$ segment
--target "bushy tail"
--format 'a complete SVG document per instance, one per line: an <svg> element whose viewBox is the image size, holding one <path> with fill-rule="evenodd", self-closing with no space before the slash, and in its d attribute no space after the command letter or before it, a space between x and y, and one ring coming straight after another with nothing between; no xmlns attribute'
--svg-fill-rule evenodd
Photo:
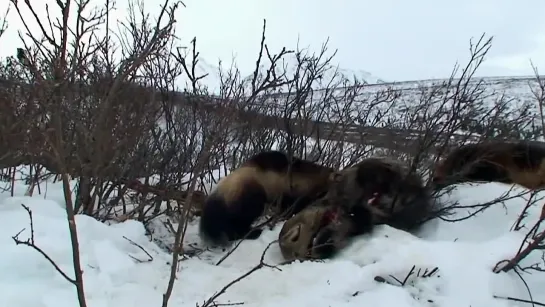
<svg viewBox="0 0 545 307"><path fill-rule="evenodd" d="M230 227L229 211L224 199L215 195L210 195L203 206L199 226L200 237L206 242L213 245L226 245L228 240L228 236L227 232Z"/></svg>
<svg viewBox="0 0 545 307"><path fill-rule="evenodd" d="M263 213L267 199L266 192L257 182L252 181L248 181L242 184L243 187L238 196L231 199L229 203L221 194L212 193L207 199L203 207L200 220L200 237L207 243L218 246L228 246L230 241L241 239L244 237L247 239L255 239L260 236L261 230L252 231L252 223Z"/></svg>

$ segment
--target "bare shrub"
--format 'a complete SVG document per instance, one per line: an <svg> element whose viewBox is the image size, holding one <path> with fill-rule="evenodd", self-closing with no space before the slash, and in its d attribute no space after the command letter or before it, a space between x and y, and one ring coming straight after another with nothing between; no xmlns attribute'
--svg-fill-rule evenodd
<svg viewBox="0 0 545 307"><path fill-rule="evenodd" d="M373 85L360 78L343 74L334 64L335 51L330 51L327 40L316 52L301 48L270 50L266 43L265 21L254 73L244 77L234 63L226 66L221 61L216 75L220 82L218 92L211 92L202 81L214 77L212 72L202 72L196 37L185 47L175 35L174 14L181 2L164 3L157 20L151 20L143 8L143 2L131 2L128 20L120 23L117 31L112 30L110 14L114 4L109 1L92 11L88 1L57 3L60 24L52 18L24 18L20 9L37 10L30 2L11 2L27 28L23 48L0 64L0 178L14 195L15 181L20 178L30 186L27 194L32 196L35 186L41 195L41 184L52 176L62 180L74 253L75 282L81 307L85 305L74 214L87 214L101 220L137 219L149 226L158 216L167 215L166 222L173 233L171 274L162 305L166 307L175 281L180 256L189 252L190 246L183 242L188 224L217 180L257 152L272 149L337 168L347 167L370 155L392 155L409 162L414 171L426 176L434 163L451 147L492 138L512 139L533 138L542 127L535 112L535 102L520 101L496 91L484 80L475 80L474 76L493 41L483 36L470 46L471 58L462 69L457 65L448 80L421 83L417 88L402 84ZM446 221L453 210L473 209L466 218L515 196L505 194L488 203L470 207L456 203L440 208L436 215ZM541 84L535 92L541 111L545 86ZM29 29L32 22L42 31L37 34ZM75 179L74 198L70 185L70 177ZM217 295L204 304L212 304Z"/></svg>
<svg viewBox="0 0 545 307"><path fill-rule="evenodd" d="M10 119L2 138L7 150L2 157L3 166L15 167L21 164L41 164L50 171L61 175L64 192L68 222L73 250L75 281L80 306L86 306L82 271L79 255L79 245L74 216L78 211L93 215L98 198L103 198L106 182L125 177L143 176L139 172L143 168L134 168L134 152L150 127L157 121L158 102L154 97L155 90L146 90L146 78L139 76L143 63L158 56L173 37L174 13L179 3L169 6L165 2L158 19L152 26L142 8L132 10L128 22L121 24L121 60L114 64L111 59L115 58L115 46L110 39L108 26L109 14L114 6L107 0L105 7L89 8L89 1L71 2L56 2L59 19L55 18L48 9L46 19L41 19L35 12L39 9L29 2L11 1L26 29L26 39L20 37L26 48L18 50L18 63L11 59L6 63L4 80L11 81L10 92L3 95L2 114ZM75 202L72 198L69 176L78 178ZM32 18L26 18L22 12L23 8L32 11ZM97 37L96 32L101 29L106 31L106 37ZM41 33L31 32L31 23L40 29ZM138 39L124 41L122 37ZM138 21L136 17L139 12L142 20ZM20 121L18 125L14 121L17 117ZM72 26L72 16L76 22Z"/></svg>

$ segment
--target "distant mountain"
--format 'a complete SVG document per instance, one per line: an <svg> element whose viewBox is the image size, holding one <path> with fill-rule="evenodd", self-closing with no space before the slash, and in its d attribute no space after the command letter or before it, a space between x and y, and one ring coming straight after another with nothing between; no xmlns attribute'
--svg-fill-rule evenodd
<svg viewBox="0 0 545 307"><path fill-rule="evenodd" d="M210 93L218 93L220 85L219 68L217 65L212 64L201 58L198 63L196 69L196 73L197 77L208 74L205 78L201 79L200 83L207 86ZM388 82L364 70L355 70L340 68L336 69L331 69L327 72L332 76L324 76L325 81L333 76L333 73L336 71L349 78L356 76L359 80L367 82L369 84L379 84L388 83ZM188 78L184 75L178 82L179 89L188 88L191 86ZM292 65L288 68L294 68L296 65ZM247 76L251 76L253 74L248 72ZM229 67L223 67L224 71ZM264 70L266 67L262 67Z"/></svg>
<svg viewBox="0 0 545 307"><path fill-rule="evenodd" d="M338 71L343 74L351 76L354 75L359 79L365 81L370 84L377 84L386 83L389 81L386 81L376 76L371 73L364 70L355 70L345 69L339 68Z"/></svg>

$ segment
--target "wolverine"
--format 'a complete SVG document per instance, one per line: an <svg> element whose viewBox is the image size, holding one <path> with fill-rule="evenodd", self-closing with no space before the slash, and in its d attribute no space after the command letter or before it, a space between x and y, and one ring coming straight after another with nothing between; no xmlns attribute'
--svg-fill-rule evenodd
<svg viewBox="0 0 545 307"><path fill-rule="evenodd" d="M508 184L517 184L531 190L539 189L545 187L545 144L541 142L529 141L517 141L513 142L503 141L488 141L480 143L466 144L451 151L446 158L438 163L433 171L432 184L436 190L455 184L467 182L496 182Z"/></svg>
<svg viewBox="0 0 545 307"><path fill-rule="evenodd" d="M325 259L333 256L347 245L350 238L363 233L370 233L374 224L372 212L367 207L361 207L355 208L351 214L344 210L344 207L328 203L325 197L316 205L308 207L296 214L285 222L279 234L279 245L281 253L286 261L310 259Z"/></svg>
<svg viewBox="0 0 545 307"><path fill-rule="evenodd" d="M307 208L291 218L284 224L279 236L279 243L282 253L286 259L320 258L328 258L344 247L349 239L355 236L372 233L374 226L378 224L386 224L395 228L411 232L416 230L433 215L435 202L430 192L425 186L420 176L398 161L383 157L373 157L362 160L355 165L336 172L331 173L328 193L321 201L319 206Z"/></svg>
<svg viewBox="0 0 545 307"><path fill-rule="evenodd" d="M282 212L290 211L293 215L303 209L309 204L326 193L330 175L335 169L296 157L290 159L288 155L280 151L262 151L251 157L238 168L234 170L220 180L203 205L199 225L199 234L204 241L218 246L226 246L232 241L244 238L252 240L257 238L261 235L262 229L252 229L252 225L265 211L269 205L279 200Z"/></svg>
<svg viewBox="0 0 545 307"><path fill-rule="evenodd" d="M420 221L427 219L432 209L434 202L430 192L419 175L402 162L388 157L372 157L367 158L352 166L337 172L333 172L330 176L330 186L327 196L332 203L341 203L347 207L346 211L351 212L354 208L367 207L373 214L375 223L379 224L383 223L402 230L410 231L420 225Z"/></svg>

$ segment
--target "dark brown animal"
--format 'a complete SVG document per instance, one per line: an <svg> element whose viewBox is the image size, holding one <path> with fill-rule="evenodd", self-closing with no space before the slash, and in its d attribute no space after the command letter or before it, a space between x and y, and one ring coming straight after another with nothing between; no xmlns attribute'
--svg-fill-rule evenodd
<svg viewBox="0 0 545 307"><path fill-rule="evenodd" d="M326 193L330 175L333 169L325 166L295 157L290 160L285 153L278 151L265 151L255 155L225 177L221 179L213 191L207 198L202 208L199 229L200 236L207 243L224 246L231 241L244 238L249 239L257 239L263 230L259 229L251 230L252 223L263 214L269 204L281 199L281 211L291 209L293 214L298 212L316 199Z"/></svg>
<svg viewBox="0 0 545 307"><path fill-rule="evenodd" d="M331 182L327 196L332 203L341 204L346 207L346 211L351 212L356 208L365 207L372 211L376 224L386 224L399 229L411 231L429 216L434 202L430 192L425 186L421 177L416 172L411 172L408 166L399 161L384 157L371 157L363 160L355 165L334 173L330 177Z"/></svg>
<svg viewBox="0 0 545 307"><path fill-rule="evenodd" d="M347 241L354 236L371 233L376 224L386 224L405 231L414 231L433 215L435 202L419 175L409 172L409 168L397 161L385 158L369 158L363 160L355 165L331 174L329 190L325 198L320 201L315 207L310 207L289 219L283 226L279 236L280 247L285 259L329 258L345 246Z"/></svg>
<svg viewBox="0 0 545 307"><path fill-rule="evenodd" d="M496 182L508 184L516 184L532 190L545 187L545 144L539 142L523 141L514 142L500 141L489 141L481 143L462 145L448 154L446 158L437 164L433 173L432 184L435 189L441 189L454 184L468 182Z"/></svg>
<svg viewBox="0 0 545 307"><path fill-rule="evenodd" d="M368 215L360 214L355 216L343 211L342 207L331 205L330 206L324 198L320 203L314 206L308 207L296 214L285 222L279 234L279 246L282 254L285 260L325 259L333 256L348 244L349 239L361 232L360 224L371 228L373 224L371 211L367 211ZM365 215L369 220L361 220Z"/></svg>

